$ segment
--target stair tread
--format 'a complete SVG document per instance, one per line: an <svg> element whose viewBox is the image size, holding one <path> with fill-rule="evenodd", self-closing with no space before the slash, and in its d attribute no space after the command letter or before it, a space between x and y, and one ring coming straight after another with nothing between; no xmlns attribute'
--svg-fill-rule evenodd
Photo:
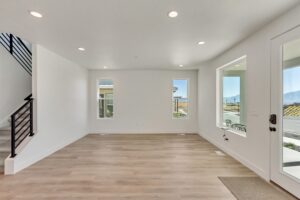
<svg viewBox="0 0 300 200"><path fill-rule="evenodd" d="M2 146L4 145L0 144L0 154L3 153L8 152L6 151L10 151L11 147L10 143L9 145ZM0 157L1 157L1 156L0 155Z"/></svg>
<svg viewBox="0 0 300 200"><path fill-rule="evenodd" d="M0 138L2 136L3 137L7 137L11 135L11 131L0 131Z"/></svg>
<svg viewBox="0 0 300 200"><path fill-rule="evenodd" d="M9 155L9 152L0 152L0 163L1 161L1 160L5 160Z"/></svg>
<svg viewBox="0 0 300 200"><path fill-rule="evenodd" d="M10 131L11 129L11 127L9 126L5 127L0 128L0 131Z"/></svg>
<svg viewBox="0 0 300 200"><path fill-rule="evenodd" d="M10 148L4 148L0 147L0 153L7 153L5 152L9 153L10 152Z"/></svg>
<svg viewBox="0 0 300 200"><path fill-rule="evenodd" d="M10 140L5 140L7 141L2 141L2 143L0 143L0 148L10 146L11 143Z"/></svg>
<svg viewBox="0 0 300 200"><path fill-rule="evenodd" d="M9 140L11 138L11 134L1 134L0 132L0 141L3 140Z"/></svg>
<svg viewBox="0 0 300 200"><path fill-rule="evenodd" d="M0 130L0 135L10 133L12 131L10 130Z"/></svg>
<svg viewBox="0 0 300 200"><path fill-rule="evenodd" d="M6 140L0 140L0 148L4 146L6 146L10 144L10 139Z"/></svg>
<svg viewBox="0 0 300 200"><path fill-rule="evenodd" d="M9 140L5 141L2 142L4 143L0 143L0 149L10 149L10 145L11 145Z"/></svg>
<svg viewBox="0 0 300 200"><path fill-rule="evenodd" d="M3 168L4 166L5 161L6 157L0 160L0 167ZM1 171L1 170L0 169L0 171Z"/></svg>

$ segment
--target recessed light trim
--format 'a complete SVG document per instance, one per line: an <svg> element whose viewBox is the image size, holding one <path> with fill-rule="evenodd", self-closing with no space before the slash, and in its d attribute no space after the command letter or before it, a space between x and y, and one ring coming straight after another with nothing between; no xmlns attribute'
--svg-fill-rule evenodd
<svg viewBox="0 0 300 200"><path fill-rule="evenodd" d="M203 41L198 42L198 45L203 45L207 42Z"/></svg>
<svg viewBox="0 0 300 200"><path fill-rule="evenodd" d="M180 66L179 64L179 67L183 67L185 66L181 64Z"/></svg>
<svg viewBox="0 0 300 200"><path fill-rule="evenodd" d="M81 47L79 47L78 50L81 51L85 51L85 48Z"/></svg>
<svg viewBox="0 0 300 200"><path fill-rule="evenodd" d="M168 14L169 17L172 18L176 18L178 16L178 12L176 11L170 11Z"/></svg>
<svg viewBox="0 0 300 200"><path fill-rule="evenodd" d="M36 11L30 11L29 13L34 17L38 18L42 18L44 16L42 14Z"/></svg>
<svg viewBox="0 0 300 200"><path fill-rule="evenodd" d="M107 66L103 66L104 70L105 69L109 68Z"/></svg>

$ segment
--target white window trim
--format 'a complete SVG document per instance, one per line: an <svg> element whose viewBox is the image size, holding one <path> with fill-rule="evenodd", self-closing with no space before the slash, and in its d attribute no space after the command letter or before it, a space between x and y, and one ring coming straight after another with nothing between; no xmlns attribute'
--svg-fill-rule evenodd
<svg viewBox="0 0 300 200"><path fill-rule="evenodd" d="M115 116L115 101L114 103L115 96L114 83L114 79L110 78L106 78L104 77L102 78L98 78L96 82L96 91L97 89L96 96L96 101L97 113L96 111L97 117L96 115L97 120L113 120ZM111 117L106 117L100 118L99 115L99 107L98 100L101 99L105 99L103 98L99 98L99 84L97 83L102 80L112 80L113 84L113 93L112 97L113 103L113 116Z"/></svg>
<svg viewBox="0 0 300 200"><path fill-rule="evenodd" d="M247 62L247 55L244 55L216 69L216 127L217 127L227 132L236 134L243 137L247 137L247 132L238 131L238 130L231 129L223 125L223 82L221 79L223 78L223 69L243 59L246 59Z"/></svg>
<svg viewBox="0 0 300 200"><path fill-rule="evenodd" d="M189 120L190 112L190 79L188 78L173 78L171 84L172 88L171 86L171 111L172 119L175 120ZM187 100L188 105L187 106L188 112L186 117L180 118L175 118L173 115L173 104L172 106L173 102L173 81L176 80L186 80L187 82L187 96L188 102Z"/></svg>

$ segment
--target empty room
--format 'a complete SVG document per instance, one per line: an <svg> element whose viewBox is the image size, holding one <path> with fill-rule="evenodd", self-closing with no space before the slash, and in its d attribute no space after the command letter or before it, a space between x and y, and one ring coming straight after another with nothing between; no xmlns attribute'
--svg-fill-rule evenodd
<svg viewBox="0 0 300 200"><path fill-rule="evenodd" d="M300 197L300 0L96 0L0 0L0 200L236 200L294 200Z"/></svg>

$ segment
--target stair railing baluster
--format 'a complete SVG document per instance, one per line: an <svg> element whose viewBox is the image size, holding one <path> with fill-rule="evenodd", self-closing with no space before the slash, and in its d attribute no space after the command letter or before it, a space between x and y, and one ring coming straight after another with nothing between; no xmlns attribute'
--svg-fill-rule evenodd
<svg viewBox="0 0 300 200"><path fill-rule="evenodd" d="M13 54L13 35L11 34L9 35L10 41L10 53Z"/></svg>
<svg viewBox="0 0 300 200"><path fill-rule="evenodd" d="M33 127L33 101L31 98L30 105L30 135L28 136L34 136Z"/></svg>
<svg viewBox="0 0 300 200"><path fill-rule="evenodd" d="M30 95L24 99L27 102L22 106L15 112L11 115L11 156L12 158L16 156L16 150L19 145L29 136L31 137L34 136L33 125L33 100L32 95ZM29 120L27 121L21 118L26 116L27 120L29 117ZM26 112L30 113L26 115Z"/></svg>
<svg viewBox="0 0 300 200"><path fill-rule="evenodd" d="M32 75L32 53L31 51L21 39L17 37L10 33L1 33L0 36L0 44L4 46L4 48L8 50L10 54L14 57L24 70L31 75Z"/></svg>
<svg viewBox="0 0 300 200"><path fill-rule="evenodd" d="M15 149L15 116L14 113L11 117L11 156L12 158L16 156Z"/></svg>

